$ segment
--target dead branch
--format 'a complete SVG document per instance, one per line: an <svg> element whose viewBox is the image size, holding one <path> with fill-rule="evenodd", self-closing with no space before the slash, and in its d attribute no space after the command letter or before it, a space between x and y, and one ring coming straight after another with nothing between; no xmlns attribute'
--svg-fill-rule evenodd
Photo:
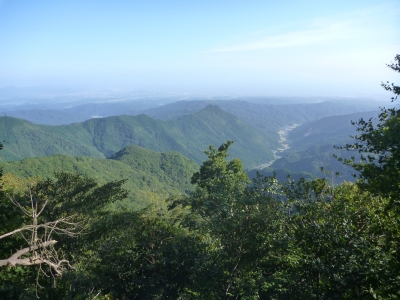
<svg viewBox="0 0 400 300"><path fill-rule="evenodd" d="M1 235L0 239L12 236L18 233L20 233L28 245L27 247L16 251L7 259L0 260L0 267L5 266L26 266L39 265L43 272L42 265L47 265L50 269L50 276L61 276L63 272L67 268L72 268L69 261L65 259L59 258L59 252L53 246L58 242L54 238L55 234L59 235L74 236L81 234L84 229L82 223L74 221L75 215L65 217L61 217L53 221L40 223L39 217L48 205L48 200L35 199L31 187L28 187L28 191L26 195L30 205L23 205L13 197L9 197L10 201L23 212L23 214L31 219L31 223L22 227Z"/></svg>

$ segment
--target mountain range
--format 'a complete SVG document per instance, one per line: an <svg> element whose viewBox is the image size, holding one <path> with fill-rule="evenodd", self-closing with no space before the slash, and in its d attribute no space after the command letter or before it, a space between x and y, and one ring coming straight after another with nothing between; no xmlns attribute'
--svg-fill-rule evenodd
<svg viewBox="0 0 400 300"><path fill-rule="evenodd" d="M229 139L234 140L234 145L231 149L231 156L240 158L252 177L255 173L250 169L268 164L268 168L256 169L270 176L275 171L281 179L288 173L309 178L324 176L319 169L341 171L340 180L352 180L351 172L331 157L335 152L333 145L341 145L351 142L350 136L356 134L355 127L350 123L361 118L367 119L377 117L378 111L365 111L378 105L373 101L333 101L302 103L279 102L278 100L263 102L253 99L251 103L242 99L218 100L186 100L169 103L170 99L153 102L141 99L133 101L121 101L79 104L79 101L64 109L47 109L15 110L7 111L8 116L0 117L0 139L4 141L3 160L7 161L18 160L30 157L40 157L57 155L67 155L72 157L83 156L87 159L112 157L122 149L130 145L135 145L160 152L177 151L199 164L206 158L203 152L211 144L217 146ZM278 149L282 147L281 135L277 132L292 125L285 135L288 148L283 151ZM18 115L21 119L10 117L10 115ZM60 103L53 106L59 108ZM25 121L29 118L33 123ZM37 124L34 123L45 123L50 125ZM28 102L24 107L30 107ZM68 161L67 156L62 159ZM66 125L53 125L58 123Z"/></svg>
<svg viewBox="0 0 400 300"><path fill-rule="evenodd" d="M226 112L214 105L209 105L202 110L192 115L185 115L173 120L156 120L146 115L113 117L92 119L81 123L57 126L50 126L34 124L27 121L10 117L0 117L0 140L4 141L3 159L7 161L12 160L19 160L24 158L62 154L74 156L109 157L128 145L136 145L156 151L177 151L200 164L206 157L203 152L210 144L219 145L228 139L235 140L235 146L231 151L232 156L241 158L248 169L254 167L273 158L271 146L275 141L261 133L237 117Z"/></svg>

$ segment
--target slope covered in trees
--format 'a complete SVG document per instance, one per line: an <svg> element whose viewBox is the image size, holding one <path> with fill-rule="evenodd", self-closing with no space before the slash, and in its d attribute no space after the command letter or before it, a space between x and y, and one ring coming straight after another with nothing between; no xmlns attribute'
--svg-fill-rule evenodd
<svg viewBox="0 0 400 300"><path fill-rule="evenodd" d="M352 125L352 121L361 119L362 118L366 119L375 118L379 115L378 111L371 111L369 112L364 112L335 116L325 117L315 121L308 122L290 131L287 137L289 141L289 145L292 150L305 150L316 145L322 146L323 145L328 144L340 146L352 141L351 136L357 135L356 127Z"/></svg>
<svg viewBox="0 0 400 300"><path fill-rule="evenodd" d="M177 151L199 163L205 158L202 150L211 143L219 144L224 140L231 139L235 140L237 145L234 155L241 157L248 168L272 159L271 140L233 115L227 113L216 106L208 106L200 112L169 121L155 120L145 115L113 117L89 120L85 122L62 126L52 126L36 125L23 120L6 117L0 117L0 139L4 141L4 150L2 155L5 160L16 160L28 157L45 156L59 154L65 154L74 156L109 157L128 145L136 145L156 151Z"/></svg>
<svg viewBox="0 0 400 300"><path fill-rule="evenodd" d="M208 159L192 177L195 189L187 195L176 197L165 203L161 201L139 211L111 205L117 198L104 198L108 206L87 212L80 206L86 201L96 199L71 188L70 183L85 181L81 178L59 177L52 181L39 182L35 189L40 197L55 197L49 209L51 217L79 212L83 216L87 213L90 219L85 219L88 232L78 238L69 238L55 233L53 237L61 242L56 246L75 269L65 270L60 278L37 275L35 265L28 268L20 266L0 269L0 294L4 299L23 298L35 298L35 281L41 285L37 292L44 299L74 299L91 298L100 295L110 299L153 299L157 298L206 299L354 299L397 298L400 285L397 276L399 270L397 249L400 239L398 230L397 207L389 206L390 200L364 190L353 184L331 187L323 180L291 182L281 185L272 177L257 177L251 184L243 169L239 159L228 159L229 141L216 148L211 146L207 152ZM24 242L15 239L13 243L2 244L1 255ZM3 203L2 217L11 211L12 207Z"/></svg>
<svg viewBox="0 0 400 300"><path fill-rule="evenodd" d="M123 187L130 191L129 197L132 202L130 207L137 208L144 207L149 204L146 198L146 193L150 192L165 197L180 193L184 193L191 188L190 181L191 174L199 167L191 160L176 152L170 152L160 153L142 148L137 146L128 146L115 154L110 159L93 158L81 156L77 157L73 157L65 155L61 155L33 158L28 158L20 161L5 163L3 165L4 174L11 173L25 179L31 177L54 178L55 174L62 172L77 173L87 178L93 178L102 185L110 181L115 181L126 180Z"/></svg>
<svg viewBox="0 0 400 300"><path fill-rule="evenodd" d="M277 153L279 157L266 168L252 170L248 173L250 177L254 177L257 171L264 175L271 176L275 173L278 179L282 181L286 180L287 175L290 174L292 178L298 180L302 177L307 178L327 178L336 183L344 181L355 181L353 174L357 173L354 169L338 161L334 156L344 159L350 159L353 155L357 162L362 158L356 151L340 151L337 147L343 146L353 141L358 129L352 124L352 120L357 120L362 118L367 119L372 119L374 125L377 121L378 111L371 111L325 117L315 121L307 122L286 132L285 139L289 148Z"/></svg>
<svg viewBox="0 0 400 300"><path fill-rule="evenodd" d="M349 159L353 156L360 160L360 155L355 151L345 151L334 148L334 145L327 144L322 146L316 145L306 150L290 150L283 154L283 156L275 161L268 167L261 169L253 170L247 174L251 177L255 177L257 172L265 176L271 176L275 173L278 180L285 182L288 174L291 178L297 181L302 177L308 179L325 178L330 182L335 184L345 181L355 181L353 174L357 173L354 169L341 163L334 155L343 159Z"/></svg>
<svg viewBox="0 0 400 300"><path fill-rule="evenodd" d="M346 102L338 101L332 102L304 103L275 105L234 100L218 101L209 100L207 101L183 101L167 104L161 107L152 108L142 112L156 119L172 119L183 115L192 114L211 104L217 105L227 112L240 118L248 124L266 134L275 142L274 147L278 149L278 131L288 125L299 124L319 119L328 116L347 114L350 112L355 112L366 111L377 106L377 102Z"/></svg>

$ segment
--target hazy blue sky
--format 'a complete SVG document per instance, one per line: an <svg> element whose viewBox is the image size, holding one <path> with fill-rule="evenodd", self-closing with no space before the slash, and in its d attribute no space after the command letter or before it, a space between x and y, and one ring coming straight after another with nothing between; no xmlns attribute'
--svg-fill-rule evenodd
<svg viewBox="0 0 400 300"><path fill-rule="evenodd" d="M380 0L292 1L207 1L165 1L120 1L82 0L78 1L0 0L0 87L11 85L20 86L46 85L128 89L145 89L150 91L253 95L348 96L378 94L385 94L380 85L381 80L395 80L395 73L386 67L400 51L400 2Z"/></svg>

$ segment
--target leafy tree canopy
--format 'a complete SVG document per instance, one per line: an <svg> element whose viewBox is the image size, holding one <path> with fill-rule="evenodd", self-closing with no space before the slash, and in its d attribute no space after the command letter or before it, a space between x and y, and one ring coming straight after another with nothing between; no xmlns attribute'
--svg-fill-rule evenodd
<svg viewBox="0 0 400 300"><path fill-rule="evenodd" d="M360 174L359 186L376 194L396 198L400 193L400 111L399 107L393 107L391 108L382 108L378 118L378 124L374 125L375 122L373 118L366 120L362 119L352 124L358 126L357 131L360 133L354 137L356 142L352 144L347 144L345 148L349 150L357 150L362 154L360 162L356 162L354 158L349 160L344 160L344 162L354 167ZM395 101L400 93L400 86L388 83L381 83L385 89L394 93L391 101ZM396 55L395 62L387 66L396 72L400 73L400 55Z"/></svg>

